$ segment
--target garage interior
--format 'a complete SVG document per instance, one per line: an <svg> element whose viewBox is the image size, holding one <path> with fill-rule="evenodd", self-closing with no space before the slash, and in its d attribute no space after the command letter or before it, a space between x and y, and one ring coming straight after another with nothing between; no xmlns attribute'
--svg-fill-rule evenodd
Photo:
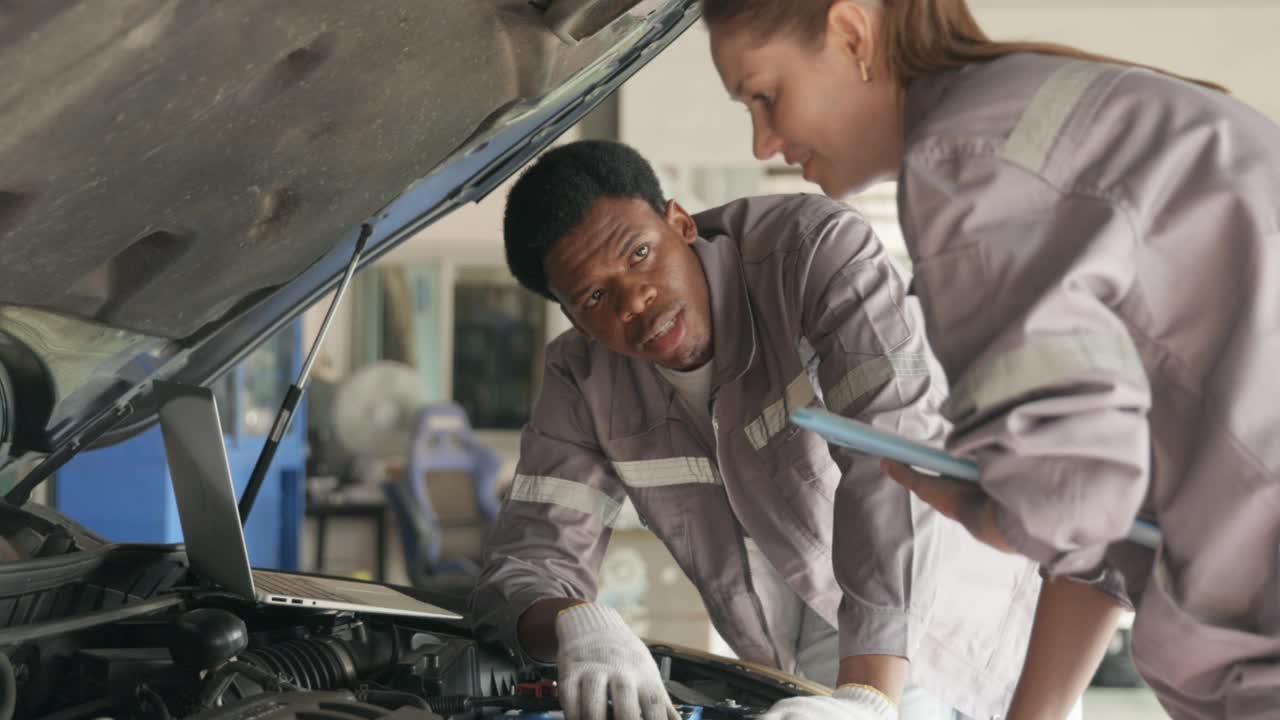
<svg viewBox="0 0 1280 720"><path fill-rule="evenodd" d="M356 275L319 350L302 410L281 445L246 537L254 566L412 585L426 577L475 575L486 528L511 482L519 452L519 432L540 389L544 345L572 327L556 306L519 287L505 267L501 227L508 180L479 203L465 206L421 231ZM992 37L1052 40L1218 82L1274 120L1280 120L1280 91L1274 77L1280 65L1280 4L1265 1L1129 0L1070 2L1043 0L972 0L972 8ZM750 124L740 107L729 103L708 58L706 29L698 23L555 144L586 138L618 140L637 148L657 168L665 192L693 212L748 195L819 191L778 158L762 164L750 156ZM733 654L711 625L697 593L663 546L628 505L619 520L601 571L600 601L619 610L634 631L646 639L728 656ZM155 427L119 446L83 453L37 490L36 497L105 536L128 542L178 542L182 536L171 492L145 507L95 488L97 478L130 464L138 486L166 484L163 443ZM274 421L279 403L323 324L331 297L325 297L214 383L233 476L247 476ZM1083 701L1086 720L1155 720L1166 716L1134 671L1128 656L1127 623L1121 623L1109 656ZM866 216L907 273L911 268L897 223L894 186L883 185L845 200ZM17 465L0 476L0 487L9 488L26 469ZM431 505L426 522L409 508Z"/></svg>

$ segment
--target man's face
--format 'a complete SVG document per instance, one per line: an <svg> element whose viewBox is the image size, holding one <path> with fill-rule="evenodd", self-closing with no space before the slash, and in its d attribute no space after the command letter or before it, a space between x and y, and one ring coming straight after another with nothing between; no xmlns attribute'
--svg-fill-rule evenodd
<svg viewBox="0 0 1280 720"><path fill-rule="evenodd" d="M704 270L692 246L698 236L694 220L674 201L668 201L665 214L657 214L649 204L639 198L598 198L582 222L554 245L543 261L549 286L574 326L613 351L677 370L691 370L707 362L712 356L710 299Z"/></svg>

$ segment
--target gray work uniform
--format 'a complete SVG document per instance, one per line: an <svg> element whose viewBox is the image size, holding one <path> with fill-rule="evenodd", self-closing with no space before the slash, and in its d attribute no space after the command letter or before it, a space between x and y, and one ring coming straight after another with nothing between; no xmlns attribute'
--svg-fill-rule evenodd
<svg viewBox="0 0 1280 720"><path fill-rule="evenodd" d="M1280 127L1232 97L1146 70L1024 53L919 80L908 87L906 153L899 184L900 212L931 345L953 385L944 411L955 426L948 445L982 465L982 485L999 502L998 524L1013 545L1051 572L1089 579L1137 604L1133 643L1136 664L1170 713L1179 718L1275 718L1280 711L1280 302ZM1139 513L1163 526L1163 543L1156 554L1119 541Z"/></svg>
<svg viewBox="0 0 1280 720"><path fill-rule="evenodd" d="M673 391L651 364L611 352L578 332L566 333L548 346L543 388L523 437L517 476L490 538L486 566L472 603L480 634L501 639L517 653L516 620L532 603L548 597L594 598L597 571L622 500L627 496L698 589L716 629L741 658L785 669L795 653L771 637L749 571L742 536L748 535L794 592L839 631L839 655L885 654L907 657L914 682L970 716L985 717L1004 712L1019 673L1040 578L1031 562L984 547L880 473L877 459L829 447L821 438L786 422L790 409L818 405L929 442L940 443L947 427L936 412L944 391L934 376L919 323L904 304L905 285L865 220L844 205L816 196L781 196L737 201L696 216L700 237L694 245L709 284L714 330L712 413L715 448L704 442Z"/></svg>

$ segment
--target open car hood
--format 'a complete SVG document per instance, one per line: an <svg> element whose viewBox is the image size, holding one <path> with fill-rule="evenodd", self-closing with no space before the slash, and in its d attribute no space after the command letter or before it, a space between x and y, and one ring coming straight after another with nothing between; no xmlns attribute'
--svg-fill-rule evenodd
<svg viewBox="0 0 1280 720"><path fill-rule="evenodd" d="M214 0L47 0L0 7L0 258L0 360L10 379L0 390L0 462L30 452L50 454L37 473L51 471L82 447L127 436L153 421L152 381L207 384L335 286L349 261L361 222L375 227L361 264L367 264L460 204L480 199L592 108L697 19L694 0L381 0L375 4L335 0L218 2Z"/></svg>

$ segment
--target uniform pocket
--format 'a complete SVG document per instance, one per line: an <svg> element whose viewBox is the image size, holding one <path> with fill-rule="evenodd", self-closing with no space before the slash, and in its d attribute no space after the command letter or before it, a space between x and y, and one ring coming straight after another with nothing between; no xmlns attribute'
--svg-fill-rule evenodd
<svg viewBox="0 0 1280 720"><path fill-rule="evenodd" d="M813 558L829 557L831 552L835 494L841 478L839 468L831 458L825 441L807 430L793 433L786 441L777 443L771 456L771 475L768 480L777 488L776 492L786 505L778 514L790 515L788 533L794 537L798 547L805 547Z"/></svg>
<svg viewBox="0 0 1280 720"><path fill-rule="evenodd" d="M839 308L843 305L856 308L858 321L841 325L835 332L840 347L845 353L857 356L876 357L897 348L909 339L914 330L902 303L906 296L906 289L900 274L889 261L853 263L832 279L825 302L828 308Z"/></svg>
<svg viewBox="0 0 1280 720"><path fill-rule="evenodd" d="M811 432L792 427L792 432L776 441L770 454L770 464L775 482L784 486L784 495L790 497L815 493L828 502L833 502L840 475L838 468L831 456L826 441Z"/></svg>
<svg viewBox="0 0 1280 720"><path fill-rule="evenodd" d="M983 292L988 285L981 244L973 243L966 246L918 261L913 268L915 287L920 298L929 339L935 352L940 357L972 357L978 348L949 347L948 343L965 336L963 329L981 319L988 311L990 298Z"/></svg>

